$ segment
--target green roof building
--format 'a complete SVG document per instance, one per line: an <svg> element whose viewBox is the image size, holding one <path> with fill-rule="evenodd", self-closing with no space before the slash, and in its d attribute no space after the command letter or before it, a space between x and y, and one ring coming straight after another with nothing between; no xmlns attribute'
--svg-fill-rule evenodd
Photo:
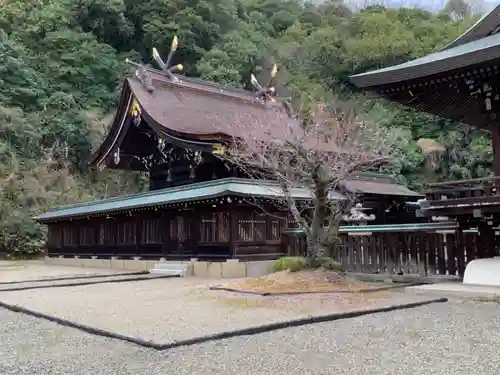
<svg viewBox="0 0 500 375"><path fill-rule="evenodd" d="M235 166L227 165L216 154L235 134L220 133L221 124L234 122L237 117L250 123L271 111L282 113L283 127L295 119L291 118L285 104L279 100L265 100L254 92L232 89L194 79L173 75L168 72L138 66L135 76L124 80L119 104L109 133L93 156L91 163L96 168L126 169L146 172L149 176L150 191L134 195L112 198L55 208L38 215L34 219L49 226L48 257L97 257L102 258L185 259L196 258L214 261L234 258L245 261L275 259L284 254L281 238L283 228L288 225L288 213L277 208L275 202L284 198L284 193L274 182L250 179ZM387 207L418 198L418 194L380 174L359 174L346 182L346 189L366 198L372 209L384 213ZM304 201L313 199L309 187L297 187L290 192L295 200ZM340 193L332 192L331 199L345 199Z"/></svg>

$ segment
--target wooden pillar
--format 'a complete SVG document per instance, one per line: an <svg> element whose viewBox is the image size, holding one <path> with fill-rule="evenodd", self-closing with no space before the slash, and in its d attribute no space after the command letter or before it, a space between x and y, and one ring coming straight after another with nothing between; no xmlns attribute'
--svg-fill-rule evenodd
<svg viewBox="0 0 500 375"><path fill-rule="evenodd" d="M168 248L170 243L170 219L168 214L167 211L163 211L160 220L161 245L161 256L165 258L166 258L168 253L170 249Z"/></svg>
<svg viewBox="0 0 500 375"><path fill-rule="evenodd" d="M89 220L93 232L94 240L92 241L92 245L94 249L94 253L98 258L102 252L100 246L99 248L100 242L100 221L95 219L91 221Z"/></svg>
<svg viewBox="0 0 500 375"><path fill-rule="evenodd" d="M73 225L74 235L74 239L75 251L78 256L81 256L80 248L81 246L81 229L82 225L81 221L71 221L70 223L74 224Z"/></svg>
<svg viewBox="0 0 500 375"><path fill-rule="evenodd" d="M187 211L187 225L190 225L190 230L189 232L191 237L189 240L190 245L193 249L187 249L193 252L192 257L196 258L200 252L201 228L201 223L202 221L200 207L201 209L201 205L195 205L194 211Z"/></svg>
<svg viewBox="0 0 500 375"><path fill-rule="evenodd" d="M464 237L463 228L459 226L456 230L456 243L455 254L457 259L457 263L458 273L460 277L463 277L465 269L465 253L466 253Z"/></svg>
<svg viewBox="0 0 500 375"><path fill-rule="evenodd" d="M66 239L67 223L62 223L61 226L61 252L63 256L65 256L67 248L66 245Z"/></svg>
<svg viewBox="0 0 500 375"><path fill-rule="evenodd" d="M238 219L239 217L237 209L234 205L233 207L230 208L230 242L230 253L231 251L230 257L232 258L236 258L237 254L237 245L236 245L238 233L237 234L238 226Z"/></svg>
<svg viewBox="0 0 500 375"><path fill-rule="evenodd" d="M143 223L144 220L148 220L142 214L141 216L135 217L131 219L134 224L135 236L135 245L134 243L135 249L135 254L140 257L142 252L142 247L141 247L143 236L144 236L143 231L144 226Z"/></svg>
<svg viewBox="0 0 500 375"><path fill-rule="evenodd" d="M479 236L479 244L478 249L480 253L476 254L478 258L487 258L495 256L495 233L492 227L492 222L491 225L485 221L481 221L478 226Z"/></svg>
<svg viewBox="0 0 500 375"><path fill-rule="evenodd" d="M112 253L116 256L120 258L119 253L118 238L118 229L119 231L118 223L115 217L110 219L104 219L110 222L110 224L106 224L106 231L110 228L111 234L112 232L112 237L111 246L113 250ZM121 257L122 260L124 258L122 257Z"/></svg>

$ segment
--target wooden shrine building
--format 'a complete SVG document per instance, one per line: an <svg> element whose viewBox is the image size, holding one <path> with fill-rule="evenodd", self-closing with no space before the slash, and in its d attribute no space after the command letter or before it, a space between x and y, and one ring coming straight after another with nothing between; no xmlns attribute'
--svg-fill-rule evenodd
<svg viewBox="0 0 500 375"><path fill-rule="evenodd" d="M223 162L217 155L231 139L230 126L224 134L222 124L230 124L236 121L255 121L270 113L278 113L283 117L283 128L288 121L297 121L289 115L286 103L277 99L269 100L255 92L234 89L174 74L168 71L151 69L137 65L136 75L124 81L117 111L108 135L95 153L91 162L94 167L132 170L148 172L150 191L130 196L118 197L55 208L39 215L34 219L48 225L48 256L53 257L97 257L101 258L186 259L195 258L214 261L235 258L248 261L278 258L283 255L282 230L287 224L286 213L276 211L270 216L258 211L255 205L248 203L249 199L257 200L265 205L283 197L283 193L274 182L251 180L235 167ZM391 214L409 200L415 201L421 196L381 174L361 174L348 181L348 189L358 194L361 200L377 217L376 222L395 220ZM297 188L292 192L296 199L312 199L309 188ZM331 199L341 199L340 193L332 192ZM274 206L270 204L267 211L272 211Z"/></svg>
<svg viewBox="0 0 500 375"><path fill-rule="evenodd" d="M500 17L500 6L497 6L493 11L485 16L464 34L441 50L424 57L398 65L356 75L350 77L352 83L361 89L373 92L386 99L425 112L468 125L490 131L494 153L493 176L489 178L444 182L429 185L420 213L425 217L447 217L460 223L457 235L461 246L465 246L462 240L463 231L472 228L478 228L480 243L475 254L468 254L466 261L472 260L476 257L490 257L499 254L496 244L495 231L500 223Z"/></svg>

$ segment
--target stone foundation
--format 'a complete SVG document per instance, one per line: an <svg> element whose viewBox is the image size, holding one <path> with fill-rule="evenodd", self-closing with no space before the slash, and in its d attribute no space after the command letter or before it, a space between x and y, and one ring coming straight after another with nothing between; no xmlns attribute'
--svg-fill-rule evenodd
<svg viewBox="0 0 500 375"><path fill-rule="evenodd" d="M224 262L209 262L193 260L189 261L180 261L178 262L188 264L188 276L212 278L231 278L254 277L262 276L270 273L270 267L274 261L264 261L242 262L231 259ZM45 263L53 265L98 268L107 268L131 271L148 271L154 268L155 264L163 260L147 260L135 259L131 260L113 259L99 259L95 258L91 259L53 257L45 257Z"/></svg>

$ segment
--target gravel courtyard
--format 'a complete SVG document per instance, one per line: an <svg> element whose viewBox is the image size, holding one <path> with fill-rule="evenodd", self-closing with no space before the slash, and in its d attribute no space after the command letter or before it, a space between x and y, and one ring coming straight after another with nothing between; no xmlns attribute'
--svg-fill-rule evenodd
<svg viewBox="0 0 500 375"><path fill-rule="evenodd" d="M411 309L371 315L340 321L286 329L252 336L240 337L160 352L141 348L115 340L105 339L24 315L0 310L0 373L6 375L104 375L108 374L133 375L141 374L162 375L167 373L217 375L307 374L358 375L396 374L405 375L497 375L500 371L500 357L497 350L500 345L500 305L491 303L461 302L450 302Z"/></svg>
<svg viewBox="0 0 500 375"><path fill-rule="evenodd" d="M426 300L429 297L396 292L371 293L364 295L336 295L326 294L306 296L276 297L245 296L207 290L208 286L220 281L215 280L194 278L171 278L134 282L112 283L58 288L36 289L11 292L2 292L0 287L0 301L71 321L79 324L96 328L156 344L165 344L197 337L272 323L281 322L314 315L320 315L349 310L375 308Z"/></svg>
<svg viewBox="0 0 500 375"><path fill-rule="evenodd" d="M29 280L39 280L52 278L85 277L100 275L114 275L131 271L107 269L103 269L76 267L58 266L44 264L43 261L0 261L0 283L11 282L19 282Z"/></svg>

